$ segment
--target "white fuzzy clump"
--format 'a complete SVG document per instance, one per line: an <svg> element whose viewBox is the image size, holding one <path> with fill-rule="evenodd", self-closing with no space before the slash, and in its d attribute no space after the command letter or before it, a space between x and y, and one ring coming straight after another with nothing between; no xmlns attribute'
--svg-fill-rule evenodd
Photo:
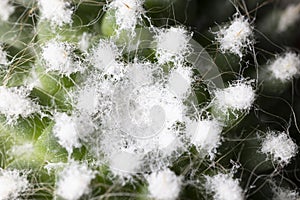
<svg viewBox="0 0 300 200"><path fill-rule="evenodd" d="M28 191L29 187L29 180L28 182L26 173L18 171L19 170L5 170L0 168L0 200L15 200L27 191Z"/></svg>
<svg viewBox="0 0 300 200"><path fill-rule="evenodd" d="M273 200L299 200L300 198L299 193L296 191L295 190L291 190L283 188L278 187L274 189L274 193Z"/></svg>
<svg viewBox="0 0 300 200"><path fill-rule="evenodd" d="M300 4L294 5L296 4L291 4L293 5L290 5L286 8L285 9L282 13L279 20L277 30L279 31L277 32L282 32L286 31L289 27L293 25L299 20L300 16Z"/></svg>
<svg viewBox="0 0 300 200"><path fill-rule="evenodd" d="M156 39L156 56L158 60L159 63L162 64L170 62L176 62L174 63L182 62L186 56L190 54L191 50L189 44L190 39L192 38L192 34L183 28L179 27L172 27L168 29L163 29L157 30L157 33L155 37Z"/></svg>
<svg viewBox="0 0 300 200"><path fill-rule="evenodd" d="M145 12L143 6L144 1L142 0L113 0L108 6L108 8L114 9L115 13L116 23L118 27L118 30L129 30L133 33L135 28L137 24L142 18L142 16Z"/></svg>
<svg viewBox="0 0 300 200"><path fill-rule="evenodd" d="M3 48L0 43L0 66L3 65L3 66L7 66L9 62L7 58L7 53Z"/></svg>
<svg viewBox="0 0 300 200"><path fill-rule="evenodd" d="M245 17L238 14L235 14L233 21L231 22L229 26L228 25L223 27L221 27L219 31L215 33L216 35L216 39L220 44L220 49L223 53L228 52L235 54L242 58L242 51L247 48L249 47L249 45L253 43L251 37L253 34L253 28Z"/></svg>
<svg viewBox="0 0 300 200"><path fill-rule="evenodd" d="M215 175L211 177L207 176L206 179L207 179L206 184L206 188L208 192L208 193L212 193L213 195L214 200L243 200L244 198L244 194L242 189L239 185L239 181L237 179L233 179L231 175L219 173L220 174Z"/></svg>
<svg viewBox="0 0 300 200"><path fill-rule="evenodd" d="M154 172L147 177L148 185L148 190L150 194L151 197L158 200L173 200L177 199L181 190L182 182L182 177L178 176L173 172L169 169L165 169L165 170Z"/></svg>
<svg viewBox="0 0 300 200"><path fill-rule="evenodd" d="M271 132L268 132L266 137L263 141L261 147L261 152L272 156L273 161L280 164L284 165L289 163L292 157L296 155L298 149L297 145L293 141L285 132L277 133L273 131L269 131Z"/></svg>
<svg viewBox="0 0 300 200"><path fill-rule="evenodd" d="M278 79L283 82L290 80L294 77L294 76L299 75L300 69L300 57L296 53L288 52L281 56L277 57L277 59L272 62L268 67L268 69L276 79Z"/></svg>
<svg viewBox="0 0 300 200"><path fill-rule="evenodd" d="M0 86L0 113L5 115L8 121L6 122L10 123L13 122L19 118L19 117L23 117L24 118L38 111L39 109L38 105L37 105L32 101L28 98L29 92L26 88L21 87L17 88L18 87L8 88L4 86Z"/></svg>
<svg viewBox="0 0 300 200"><path fill-rule="evenodd" d="M211 159L213 158L216 152L216 148L221 144L221 137L222 127L220 123L216 120L214 120L204 119L206 120L190 121L186 124L187 128L187 131L190 137L191 143L202 150L206 152L210 155Z"/></svg>
<svg viewBox="0 0 300 200"><path fill-rule="evenodd" d="M23 144L19 145L13 145L10 150L9 153L11 156L15 157L19 157L23 156L27 157L31 156L34 151L34 146L32 142L24 142Z"/></svg>
<svg viewBox="0 0 300 200"><path fill-rule="evenodd" d="M222 109L243 110L249 110L252 106L254 102L255 98L255 91L251 85L252 81L237 81L228 87L224 89L215 91L215 97L214 102L218 108Z"/></svg>
<svg viewBox="0 0 300 200"><path fill-rule="evenodd" d="M92 179L94 179L96 174L91 169L90 170L86 164L81 164L76 162L72 162L61 171L58 175L58 180L56 183L56 188L55 193L66 200L75 200L79 199L82 195L86 194L90 191L89 186Z"/></svg>
<svg viewBox="0 0 300 200"><path fill-rule="evenodd" d="M15 8L10 2L10 0L1 0L0 3L0 20L3 21L7 21L11 15L15 10Z"/></svg>
<svg viewBox="0 0 300 200"><path fill-rule="evenodd" d="M50 21L52 26L56 25L57 26L62 26L65 24L70 24L72 23L72 19L73 9L70 2L67 0L38 0L39 5L41 13L41 18Z"/></svg>
<svg viewBox="0 0 300 200"><path fill-rule="evenodd" d="M65 113L57 113L54 117L55 124L53 128L53 133L56 138L58 138L58 143L67 150L70 156L74 148L80 148L82 145L80 141L80 134L79 132L77 123L75 118L71 116L69 116Z"/></svg>
<svg viewBox="0 0 300 200"><path fill-rule="evenodd" d="M55 71L68 76L73 73L80 71L82 71L82 68L79 63L75 61L76 55L72 52L74 51L74 47L72 45L65 42L59 42L54 40L50 40L46 45L42 47L42 57L45 62L46 66L47 66L46 71Z"/></svg>

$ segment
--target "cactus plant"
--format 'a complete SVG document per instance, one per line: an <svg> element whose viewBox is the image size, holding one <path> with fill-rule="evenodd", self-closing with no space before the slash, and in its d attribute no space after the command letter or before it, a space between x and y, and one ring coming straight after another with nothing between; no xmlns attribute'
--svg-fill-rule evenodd
<svg viewBox="0 0 300 200"><path fill-rule="evenodd" d="M299 156L298 152L299 136L298 119L300 112L298 78L300 72L299 37L297 26L300 16L299 1L286 2L263 0L248 2L242 0L224 1L166 0L0 0L0 190L0 200L17 199L56 199L61 200L102 199L177 200L208 199L221 200L266 199L295 200L299 198Z"/></svg>

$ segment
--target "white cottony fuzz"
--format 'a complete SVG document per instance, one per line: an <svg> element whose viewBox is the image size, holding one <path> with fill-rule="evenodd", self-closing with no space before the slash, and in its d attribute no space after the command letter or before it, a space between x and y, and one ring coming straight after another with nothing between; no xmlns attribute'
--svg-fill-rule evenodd
<svg viewBox="0 0 300 200"><path fill-rule="evenodd" d="M81 146L80 140L79 137L79 132L77 128L76 120L71 116L69 116L65 113L57 113L54 117L55 124L53 128L53 132L54 136L58 138L58 140L59 144L65 148L69 154L71 154L73 150L73 148L80 148Z"/></svg>
<svg viewBox="0 0 300 200"><path fill-rule="evenodd" d="M263 141L261 147L261 152L270 155L273 159L274 162L284 165L289 163L292 157L296 155L298 148L296 143L294 143L292 139L284 132L278 133L273 131L269 131L271 132L268 132L266 137Z"/></svg>
<svg viewBox="0 0 300 200"><path fill-rule="evenodd" d="M253 41L252 42L251 37L253 34L253 28L245 17L238 14L235 14L233 21L231 22L229 26L221 27L219 31L216 34L216 39L220 44L220 49L223 53L228 52L238 55L241 59L242 55L243 57L242 53L243 49L247 48Z"/></svg>
<svg viewBox="0 0 300 200"><path fill-rule="evenodd" d="M165 170L154 172L147 177L148 185L148 189L151 197L158 200L173 200L177 199L181 190L182 182L182 177L176 175L175 173L168 169L165 169Z"/></svg>
<svg viewBox="0 0 300 200"><path fill-rule="evenodd" d="M249 110L252 106L254 102L255 98L255 91L252 86L251 83L254 81L237 81L226 88L221 90L217 90L214 95L215 95L215 97L214 101L219 108L222 109L243 110Z"/></svg>
<svg viewBox="0 0 300 200"><path fill-rule="evenodd" d="M268 68L268 69L276 79L278 79L283 82L290 80L294 77L294 76L299 75L300 69L300 57L296 53L288 52L281 56L277 57L277 59L270 64Z"/></svg>
<svg viewBox="0 0 300 200"><path fill-rule="evenodd" d="M29 182L28 182L26 173L18 171L19 170L9 170L1 169L0 167L0 200L15 200L27 191L28 191L29 187Z"/></svg>
<svg viewBox="0 0 300 200"><path fill-rule="evenodd" d="M60 73L68 76L73 73L80 71L82 71L82 69L79 63L75 61L76 55L72 52L74 51L74 47L72 45L65 42L60 42L52 40L47 43L42 49L42 57L45 62L47 67L45 71L56 71Z"/></svg>
<svg viewBox="0 0 300 200"><path fill-rule="evenodd" d="M211 120L207 119L205 120L191 121L186 124L188 133L191 138L191 140L190 138L192 144L208 153L210 155L211 159L213 158L216 152L216 148L221 144L221 137L222 127L220 123L216 120Z"/></svg>
<svg viewBox="0 0 300 200"><path fill-rule="evenodd" d="M12 88L8 88L4 86L0 86L0 113L5 115L8 121L8 123L12 122L16 120L20 117L27 117L35 112L37 112L39 109L38 105L37 105L32 101L28 98L29 92L26 88L19 87L19 88L14 87Z"/></svg>
<svg viewBox="0 0 300 200"><path fill-rule="evenodd" d="M65 24L70 24L72 23L72 19L73 9L70 2L67 0L50 0L52 1L46 0L38 0L41 13L41 18L44 19L48 20L50 21L52 25L62 26Z"/></svg>
<svg viewBox="0 0 300 200"><path fill-rule="evenodd" d="M91 34L90 34L86 32L84 32L81 37L80 41L78 43L79 48L82 52L86 52L88 49L90 45L90 42Z"/></svg>
<svg viewBox="0 0 300 200"><path fill-rule="evenodd" d="M3 65L5 66L8 65L9 62L7 58L7 53L0 44L0 69L2 64ZM0 6L1 8L1 4Z"/></svg>
<svg viewBox="0 0 300 200"><path fill-rule="evenodd" d="M31 156L34 151L34 146L32 142L25 142L25 143L20 145L16 145L12 146L10 151L9 152L10 155L14 157L19 157L23 156L28 157L26 156Z"/></svg>
<svg viewBox="0 0 300 200"><path fill-rule="evenodd" d="M13 4L10 3L10 0L1 0L0 3L0 20L3 21L7 21L11 15L15 10L15 7L11 5Z"/></svg>
<svg viewBox="0 0 300 200"><path fill-rule="evenodd" d="M159 63L163 64L169 62L182 62L184 59L191 51L188 44L191 38L192 38L192 34L183 28L179 27L172 27L168 29L157 30L156 39L156 56L158 60Z"/></svg>
<svg viewBox="0 0 300 200"><path fill-rule="evenodd" d="M107 6L110 8L114 9L115 11L116 24L118 25L118 29L121 30L130 30L133 32L137 24L142 18L142 16L145 12L143 6L144 1L142 0L114 0Z"/></svg>
<svg viewBox="0 0 300 200"><path fill-rule="evenodd" d="M215 175L211 177L207 176L206 187L208 193L212 193L213 195L214 200L243 200L244 198L244 194L242 189L239 185L239 181L237 179L233 179L231 175L219 173L220 174Z"/></svg>
<svg viewBox="0 0 300 200"><path fill-rule="evenodd" d="M300 4L295 5L293 4L291 5L289 5L282 13L279 20L278 25L278 32L282 32L286 31L289 27L295 24L299 20L300 16Z"/></svg>
<svg viewBox="0 0 300 200"><path fill-rule="evenodd" d="M300 198L300 196L298 192L294 190L291 190L283 188L282 188L279 187L274 189L274 193L273 200L299 200Z"/></svg>
<svg viewBox="0 0 300 200"><path fill-rule="evenodd" d="M79 199L82 195L86 194L90 191L89 187L91 180L95 178L95 172L88 168L89 167L85 164L81 164L74 162L72 162L72 163L64 168L58 175L58 180L56 183L56 189L55 193L66 200L75 200Z"/></svg>

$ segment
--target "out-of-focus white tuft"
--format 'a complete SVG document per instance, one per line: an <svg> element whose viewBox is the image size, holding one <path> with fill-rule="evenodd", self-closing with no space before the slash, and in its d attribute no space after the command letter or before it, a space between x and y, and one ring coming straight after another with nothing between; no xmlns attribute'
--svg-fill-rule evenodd
<svg viewBox="0 0 300 200"><path fill-rule="evenodd" d="M15 10L15 8L10 2L10 0L1 0L0 3L0 20L3 21L8 21L8 20L11 15Z"/></svg>
<svg viewBox="0 0 300 200"><path fill-rule="evenodd" d="M278 79L283 82L290 80L295 76L300 74L300 57L296 53L288 52L281 56L277 57L277 59L272 62L268 67L268 69L276 79Z"/></svg>
<svg viewBox="0 0 300 200"><path fill-rule="evenodd" d="M137 24L142 18L142 16L145 12L143 6L144 1L142 0L113 0L108 6L108 8L111 8L115 10L115 13L116 23L118 27L118 30L129 30L133 33L135 28Z"/></svg>
<svg viewBox="0 0 300 200"><path fill-rule="evenodd" d="M266 137L263 141L261 147L261 152L266 154L270 154L271 155L274 162L284 165L289 163L292 157L296 155L298 149L297 144L295 144L291 138L284 132L279 132L272 131L268 132Z"/></svg>
<svg viewBox="0 0 300 200"><path fill-rule="evenodd" d="M39 106L29 99L28 96L30 92L24 87L18 87L8 88L4 86L0 86L0 113L5 115L7 119L7 123L11 123L18 119L19 117L23 117L23 118L27 117L35 112L39 112Z"/></svg>
<svg viewBox="0 0 300 200"><path fill-rule="evenodd" d="M242 58L243 54L242 53L243 50L249 47L249 45L253 43L253 39L252 41L251 37L253 34L253 27L252 27L247 19L239 14L235 14L234 17L233 21L229 25L222 27L221 27L219 31L215 33L216 35L216 39L220 44L220 49L223 53L228 52L235 54Z"/></svg>
<svg viewBox="0 0 300 200"><path fill-rule="evenodd" d="M252 86L251 83L254 81L249 81L239 80L241 81L237 81L226 88L221 90L216 90L214 96L215 94L215 99L213 100L217 107L222 110L226 109L239 110L249 110L252 106L254 102L255 98L255 91Z"/></svg>
<svg viewBox="0 0 300 200"><path fill-rule="evenodd" d="M48 20L51 22L52 26L56 25L58 26L62 26L65 24L70 24L72 23L72 19L73 9L70 2L67 0L50 0L52 1L46 0L38 0L39 6L41 13L41 18L44 19Z"/></svg>
<svg viewBox="0 0 300 200"><path fill-rule="evenodd" d="M216 120L212 119L214 120L205 119L205 120L192 121L188 121L186 125L187 129L187 132L190 137L191 143L197 147L203 150L210 155L210 158L213 159L216 152L216 148L221 144L221 137L222 127L220 123Z"/></svg>
<svg viewBox="0 0 300 200"><path fill-rule="evenodd" d="M273 200L299 200L300 198L299 193L296 191L291 190L283 188L277 187L273 190L274 192Z"/></svg>
<svg viewBox="0 0 300 200"><path fill-rule="evenodd" d="M42 49L42 57L45 62L47 67L45 71L56 71L60 73L68 76L73 73L78 72L83 70L80 64L81 63L79 63L75 61L76 55L72 52L74 51L74 47L72 45L65 42L59 42L54 40L50 40Z"/></svg>
<svg viewBox="0 0 300 200"><path fill-rule="evenodd" d="M157 30L157 33L155 37L156 39L156 56L160 64L171 62L179 63L183 61L185 57L191 53L191 48L190 50L189 42L193 35L183 28L179 27L172 27L168 29L161 29Z"/></svg>
<svg viewBox="0 0 300 200"><path fill-rule="evenodd" d="M214 200L243 200L244 198L243 190L242 189L239 185L239 181L237 179L233 179L231 175L219 173L219 174L212 176L213 177L207 176L206 179L206 189L208 193L212 193L213 195Z"/></svg>
<svg viewBox="0 0 300 200"><path fill-rule="evenodd" d="M25 172L21 172L17 170L9 170L1 169L0 167L0 199L3 200L15 200L23 194L30 188L29 186L29 182L27 179L27 173Z"/></svg>
<svg viewBox="0 0 300 200"><path fill-rule="evenodd" d="M74 161L72 161L69 165L64 168L58 175L58 179L56 183L56 188L55 193L66 200L75 200L79 199L82 195L86 194L90 191L89 186L92 179L94 179L96 174L91 169L90 170L86 164L81 164Z"/></svg>
<svg viewBox="0 0 300 200"><path fill-rule="evenodd" d="M79 49L83 52L87 52L88 49L90 45L90 41L91 35L90 33L84 32L81 37L80 41L78 43Z"/></svg>
<svg viewBox="0 0 300 200"><path fill-rule="evenodd" d="M70 156L73 152L73 148L80 148L82 145L80 141L80 134L78 130L76 120L73 116L69 116L65 113L57 113L54 117L55 124L53 128L53 132L54 136L58 138L58 143L67 150Z"/></svg>
<svg viewBox="0 0 300 200"><path fill-rule="evenodd" d="M3 48L0 43L0 66L3 65L3 66L7 66L9 62L7 58L7 53ZM1 4L0 6L1 8Z"/></svg>
<svg viewBox="0 0 300 200"><path fill-rule="evenodd" d="M151 197L158 200L173 200L177 199L181 190L182 182L182 177L178 176L173 172L169 169L165 169L165 170L154 172L147 177L148 185L148 190L150 194Z"/></svg>
<svg viewBox="0 0 300 200"><path fill-rule="evenodd" d="M287 29L293 25L299 20L300 16L300 4L294 5L296 4L291 4L293 5L289 5L282 13L279 20L277 29L279 33L280 32L283 32L287 30Z"/></svg>
<svg viewBox="0 0 300 200"><path fill-rule="evenodd" d="M27 157L31 156L34 151L34 146L32 142L24 142L23 144L17 145L13 145L10 150L9 153L11 156L15 157L19 157L23 156Z"/></svg>

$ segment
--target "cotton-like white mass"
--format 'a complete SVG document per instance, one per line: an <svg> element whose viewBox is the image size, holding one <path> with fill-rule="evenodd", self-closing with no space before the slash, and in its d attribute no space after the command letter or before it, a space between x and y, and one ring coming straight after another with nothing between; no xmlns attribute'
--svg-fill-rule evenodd
<svg viewBox="0 0 300 200"><path fill-rule="evenodd" d="M92 179L94 179L96 174L91 169L90 170L86 164L81 164L74 161L73 161L63 169L58 175L58 180L56 184L56 188L55 193L66 200L75 200L79 199L82 195L86 194L90 191L89 186Z"/></svg>
<svg viewBox="0 0 300 200"><path fill-rule="evenodd" d="M165 170L154 172L147 177L148 185L148 189L151 197L157 200L173 200L177 199L181 190L182 182L182 177L176 175L175 173L168 169L165 169Z"/></svg>
<svg viewBox="0 0 300 200"><path fill-rule="evenodd" d="M276 79L278 79L283 82L291 80L294 76L299 75L300 69L300 57L296 53L289 52L277 57L268 67L268 69Z"/></svg>
<svg viewBox="0 0 300 200"><path fill-rule="evenodd" d="M239 185L239 181L237 179L233 179L230 174L224 174L220 173L211 177L207 176L206 179L206 189L208 193L212 193L213 195L214 200L243 200L244 198L243 190L242 189Z"/></svg>
<svg viewBox="0 0 300 200"><path fill-rule="evenodd" d="M300 18L300 4L292 4L288 6L287 7L282 13L279 20L277 30L278 28L278 32L282 32L286 31L289 27L295 24Z"/></svg>
<svg viewBox="0 0 300 200"><path fill-rule="evenodd" d="M273 199L271 200L299 200L300 196L298 192L295 190L291 190L284 188L277 187L273 190L274 194Z"/></svg>
<svg viewBox="0 0 300 200"><path fill-rule="evenodd" d="M0 69L2 64L3 65L6 66L8 64L7 53L3 48L1 45L0 43Z"/></svg>
<svg viewBox="0 0 300 200"><path fill-rule="evenodd" d="M10 0L1 0L0 3L0 21L7 21L11 15L15 11L15 7L10 3Z"/></svg>
<svg viewBox="0 0 300 200"><path fill-rule="evenodd" d="M238 55L241 59L242 57L242 51L247 48L249 47L249 45L253 43L252 39L251 38L253 34L253 28L249 22L245 17L238 14L234 14L234 18L230 23L230 24L220 28L220 29L216 34L216 40L219 42L220 46L220 50L225 53L225 52L229 52Z"/></svg>
<svg viewBox="0 0 300 200"><path fill-rule="evenodd" d="M41 13L41 18L44 19L49 20L53 26L54 25L58 26L62 26L65 24L70 24L72 23L72 19L73 9L70 2L67 0L38 0L39 6Z"/></svg>
<svg viewBox="0 0 300 200"><path fill-rule="evenodd" d="M271 155L272 158L274 162L281 164L287 164L290 162L291 158L295 156L298 150L297 144L293 142L293 140L284 132L279 132L271 131L267 133L267 135L263 141L261 147L261 152L266 154Z"/></svg>
<svg viewBox="0 0 300 200"><path fill-rule="evenodd" d="M26 173L23 173L23 175L21 175L20 171L16 170L9 170L1 169L0 167L0 200L16 200L24 193L29 189L29 180L28 182Z"/></svg>

